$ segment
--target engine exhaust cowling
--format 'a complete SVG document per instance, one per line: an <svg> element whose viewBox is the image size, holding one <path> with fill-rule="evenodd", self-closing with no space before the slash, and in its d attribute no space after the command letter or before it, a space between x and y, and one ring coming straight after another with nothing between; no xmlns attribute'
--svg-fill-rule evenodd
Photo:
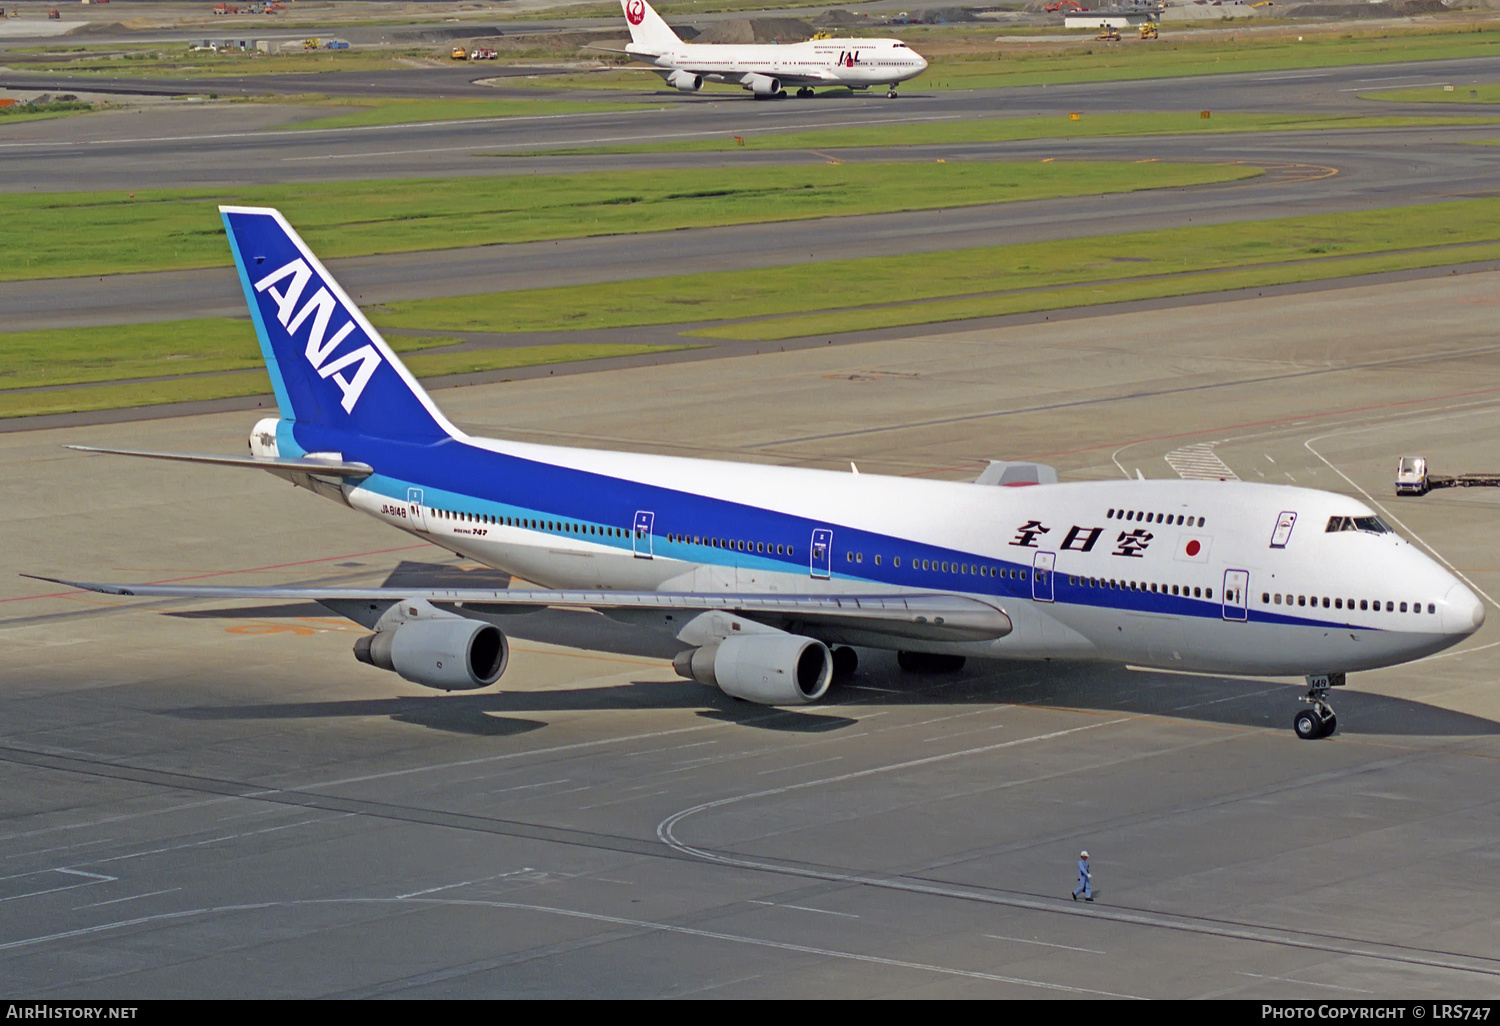
<svg viewBox="0 0 1500 1026"><path fill-rule="evenodd" d="M781 82L777 78L757 73L753 73L746 76L742 81L743 87L748 89L757 97L773 97L782 94Z"/></svg>
<svg viewBox="0 0 1500 1026"><path fill-rule="evenodd" d="M667 83L680 91L687 92L695 92L701 89L703 82L702 76L693 74L682 70L675 70L666 79Z"/></svg>
<svg viewBox="0 0 1500 1026"><path fill-rule="evenodd" d="M674 659L674 668L681 676L717 687L730 696L765 705L792 706L809 704L823 698L832 680L833 662L831 654L823 643L808 637L783 634L755 634L730 638L720 643L680 652Z"/></svg>
<svg viewBox="0 0 1500 1026"><path fill-rule="evenodd" d="M479 689L492 685L502 676L508 662L508 643L502 631L490 624L455 617L439 619L409 621L356 640L353 653L359 661L395 672L408 681L444 691Z"/></svg>

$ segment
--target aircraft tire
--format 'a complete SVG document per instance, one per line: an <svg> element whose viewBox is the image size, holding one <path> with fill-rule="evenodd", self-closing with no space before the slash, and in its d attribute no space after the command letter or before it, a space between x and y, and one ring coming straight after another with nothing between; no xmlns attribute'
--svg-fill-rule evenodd
<svg viewBox="0 0 1500 1026"><path fill-rule="evenodd" d="M1314 709L1308 708L1298 712L1294 718L1293 729L1299 738L1305 740L1314 740L1325 736L1323 732L1324 722Z"/></svg>

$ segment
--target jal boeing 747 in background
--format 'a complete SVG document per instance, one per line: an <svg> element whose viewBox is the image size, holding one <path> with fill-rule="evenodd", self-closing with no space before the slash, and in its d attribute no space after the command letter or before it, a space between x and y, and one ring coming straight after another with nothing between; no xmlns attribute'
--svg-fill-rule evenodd
<svg viewBox="0 0 1500 1026"><path fill-rule="evenodd" d="M896 651L905 669L961 665L965 658L1092 660L1239 675L1306 675L1310 689L1293 725L1305 739L1326 736L1336 723L1326 695L1348 672L1393 665L1435 653L1471 635L1484 621L1484 608L1468 586L1389 529L1365 504L1341 494L1266 484L1151 480L1063 483L1039 465L998 466L970 484L549 446L472 437L450 423L284 218L271 209L223 207L223 219L280 411L253 426L247 456L93 450L264 470L445 549L544 586L524 589L215 587L57 582L115 595L316 601L371 630L354 645L356 658L431 688L459 690L492 686L508 663L504 616L542 606L584 608L670 633L682 642L677 672L740 698L771 705L802 705L822 698L836 673L852 671L856 645ZM1004 487L1017 470L1029 473L1029 487Z"/></svg>
<svg viewBox="0 0 1500 1026"><path fill-rule="evenodd" d="M797 86L797 96L811 96L816 86L837 86L861 90L884 85L893 99L898 83L913 78L927 68L927 61L898 39L820 39L791 44L699 44L683 42L645 0L620 0L633 39L624 52L652 63L669 85L686 92L698 91L705 80L739 84L759 98L784 96L786 86Z"/></svg>

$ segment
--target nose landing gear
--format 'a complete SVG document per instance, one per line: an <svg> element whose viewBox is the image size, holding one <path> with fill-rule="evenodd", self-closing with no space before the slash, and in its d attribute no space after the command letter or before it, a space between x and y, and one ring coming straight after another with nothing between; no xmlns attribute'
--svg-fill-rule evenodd
<svg viewBox="0 0 1500 1026"><path fill-rule="evenodd" d="M1308 693L1299 700L1308 704L1309 708L1299 711L1294 718L1293 728L1298 737L1305 740L1321 739L1333 734L1337 726L1336 714L1326 700L1330 688L1344 685L1346 681L1345 673L1307 676Z"/></svg>

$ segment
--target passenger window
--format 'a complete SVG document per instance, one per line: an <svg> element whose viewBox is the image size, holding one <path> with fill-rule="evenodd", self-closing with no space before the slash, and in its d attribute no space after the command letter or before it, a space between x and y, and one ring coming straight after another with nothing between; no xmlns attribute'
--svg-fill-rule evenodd
<svg viewBox="0 0 1500 1026"><path fill-rule="evenodd" d="M1201 592L1199 587L1193 587L1193 597L1197 598L1201 596Z"/></svg>
<svg viewBox="0 0 1500 1026"><path fill-rule="evenodd" d="M1281 593L1276 593L1274 596L1274 604L1282 604L1282 597Z"/></svg>
<svg viewBox="0 0 1500 1026"><path fill-rule="evenodd" d="M1342 599L1337 597L1335 600L1335 608L1343 609ZM1325 601L1325 607L1326 605L1326 599Z"/></svg>
<svg viewBox="0 0 1500 1026"><path fill-rule="evenodd" d="M1270 597L1269 593L1263 593L1262 598L1263 604L1270 604Z"/></svg>
<svg viewBox="0 0 1500 1026"><path fill-rule="evenodd" d="M1435 603L1428 603L1427 610L1428 614L1435 614Z"/></svg>
<svg viewBox="0 0 1500 1026"><path fill-rule="evenodd" d="M899 556L895 556L893 559L893 566L897 568L901 567L901 560Z"/></svg>
<svg viewBox="0 0 1500 1026"><path fill-rule="evenodd" d="M862 564L863 560L863 553L856 553L856 564Z"/></svg>
<svg viewBox="0 0 1500 1026"><path fill-rule="evenodd" d="M1394 611L1394 603L1391 601L1386 601L1385 606L1385 611L1390 612Z"/></svg>
<svg viewBox="0 0 1500 1026"><path fill-rule="evenodd" d="M1019 572L1020 578L1023 581L1028 579L1027 575L1027 571L1023 569Z"/></svg>
<svg viewBox="0 0 1500 1026"><path fill-rule="evenodd" d="M1399 605L1399 611L1403 613L1407 612L1407 603L1403 601Z"/></svg>
<svg viewBox="0 0 1500 1026"><path fill-rule="evenodd" d="M1361 611L1366 611L1368 608L1368 600L1360 600L1359 607Z"/></svg>
<svg viewBox="0 0 1500 1026"><path fill-rule="evenodd" d="M1213 592L1212 588L1205 588L1205 598L1209 599L1213 599Z"/></svg>

